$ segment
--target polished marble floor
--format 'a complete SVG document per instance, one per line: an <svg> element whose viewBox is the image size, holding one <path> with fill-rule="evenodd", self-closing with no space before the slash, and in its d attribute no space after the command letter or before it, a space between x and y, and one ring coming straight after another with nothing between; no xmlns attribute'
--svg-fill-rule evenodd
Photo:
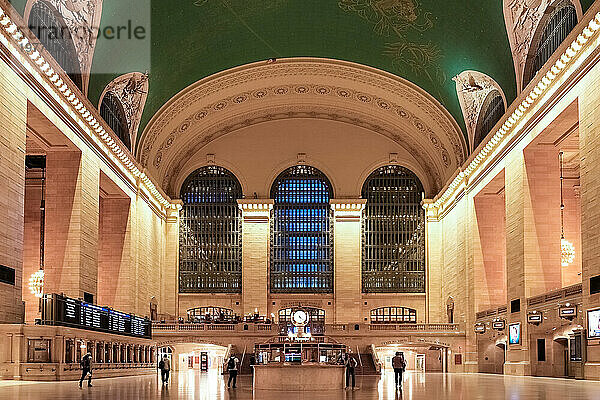
<svg viewBox="0 0 600 400"><path fill-rule="evenodd" d="M407 373L405 377L404 390L400 392L395 390L392 375L386 374L382 377L357 377L360 388L354 391L294 392L288 393L268 391L252 392L249 377L241 377L237 389L226 389L222 375L214 373L202 374L198 372L187 372L175 375L170 383L163 387L156 376L98 379L93 382L93 387L80 389L76 382L30 383L22 382L0 381L0 400L17 399L31 400L46 399L56 400L87 399L197 399L205 400L220 399L295 400L299 399L322 400L354 399L379 400L402 399L421 400L439 400L443 399L462 400L472 399L493 400L499 399L506 400L539 399L552 400L600 399L600 382L581 381L547 378L523 377L509 377L479 374L465 374Z"/></svg>

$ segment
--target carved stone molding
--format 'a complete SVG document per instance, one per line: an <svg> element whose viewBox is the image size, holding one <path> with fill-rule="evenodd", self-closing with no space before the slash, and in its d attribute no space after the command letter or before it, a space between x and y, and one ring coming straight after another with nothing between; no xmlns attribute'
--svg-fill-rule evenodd
<svg viewBox="0 0 600 400"><path fill-rule="evenodd" d="M132 149L134 149L137 136L138 129L149 90L148 75L138 72L133 72L117 77L106 86L99 99L98 108L99 109L106 94L110 92L121 102L127 121Z"/></svg>
<svg viewBox="0 0 600 400"><path fill-rule="evenodd" d="M497 90L503 98L505 109L507 109L507 105L506 98L502 89L492 78L485 74L477 71L468 71L462 72L452 79L456 82L456 88L459 101L465 122L470 149L473 151L477 124L481 109L487 97L492 90Z"/></svg>
<svg viewBox="0 0 600 400"><path fill-rule="evenodd" d="M504 17L514 62L517 84L517 93L521 92L523 88L523 80L524 70L534 37L538 29L540 23L550 7L552 7L566 0L503 0L503 5ZM582 8L579 0L568 0L576 7L578 18L582 17Z"/></svg>
<svg viewBox="0 0 600 400"><path fill-rule="evenodd" d="M425 173L428 181L423 183L434 193L440 190L443 185L442 172L444 172L439 160L422 146L423 140L419 141L414 136L414 131L409 131L389 124L370 115L336 108L313 104L309 105L298 105L271 107L260 109L252 109L223 121L219 121L213 125L203 125L201 130L193 133L186 131L186 140L177 151L169 153L171 160L161 170L161 185L166 192L176 194L176 184L187 161L213 140L244 127L265 122L285 119L300 118L312 118L339 121L362 127L389 138L393 140L410 152L418 162Z"/></svg>
<svg viewBox="0 0 600 400"><path fill-rule="evenodd" d="M168 186L185 159L219 136L250 125L275 119L294 118L322 118L338 120L362 126L391 138L421 159L422 165L431 171L432 186L441 187L442 180L447 179L464 162L467 152L467 144L455 120L435 99L417 86L394 75L358 64L334 60L307 58L294 58L251 64L219 73L193 84L168 101L152 119L141 135L136 155L147 169Z"/></svg>
<svg viewBox="0 0 600 400"><path fill-rule="evenodd" d="M87 94L89 79L94 51L96 44L102 12L102 0L28 0L26 6L24 13L24 21L28 22L30 13L33 5L39 1L43 1L53 6L64 21L68 29L76 51L79 63L82 79L82 90L84 94Z"/></svg>

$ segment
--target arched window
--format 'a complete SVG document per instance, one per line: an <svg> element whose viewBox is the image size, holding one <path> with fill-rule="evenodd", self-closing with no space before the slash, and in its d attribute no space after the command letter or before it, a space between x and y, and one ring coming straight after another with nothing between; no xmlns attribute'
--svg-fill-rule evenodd
<svg viewBox="0 0 600 400"><path fill-rule="evenodd" d="M394 165L379 168L369 176L363 186L362 197L367 200L363 216L362 276L363 292L367 293L386 292L398 293L403 292L425 292L425 220L424 211L421 205L423 190L421 182L413 172L401 166Z"/></svg>
<svg viewBox="0 0 600 400"><path fill-rule="evenodd" d="M333 252L331 222L331 210L329 201L333 194L332 186L326 176L315 168L303 165L297 165L286 170L278 176L271 189L271 197L274 201L272 225L270 279L272 292L304 293L333 292Z"/></svg>
<svg viewBox="0 0 600 400"><path fill-rule="evenodd" d="M207 292L235 293L241 291L241 217L237 202L242 196L241 185L233 174L224 168L216 166L206 166L195 171L184 182L181 192L181 198L184 204L180 216L180 241L179 284L180 292L188 293Z"/></svg>
<svg viewBox="0 0 600 400"><path fill-rule="evenodd" d="M52 56L55 60L63 69L79 89L82 89L82 80L80 68L76 50L69 30L60 16L52 6L43 1L38 1L33 6L30 13L28 24L30 29L44 47Z"/></svg>
<svg viewBox="0 0 600 400"><path fill-rule="evenodd" d="M131 151L131 144L129 130L125 113L120 100L110 91L105 94L105 95L102 101L100 109L100 114L105 121L116 134L126 147Z"/></svg>
<svg viewBox="0 0 600 400"><path fill-rule="evenodd" d="M408 308L404 307L380 307L382 308L372 309L370 315L371 324L392 324L413 323L417 323L417 314L415 309Z"/></svg>
<svg viewBox="0 0 600 400"><path fill-rule="evenodd" d="M548 17L542 20L538 29L539 34L535 35L527 61L524 73L524 87L535 77L536 73L540 70L577 24L577 20L576 9L570 1L564 1L554 7Z"/></svg>
<svg viewBox="0 0 600 400"><path fill-rule="evenodd" d="M479 145L491 130L502 117L505 112L505 108L503 98L497 90L492 90L487 96L483 103L479 114L474 137L473 150Z"/></svg>

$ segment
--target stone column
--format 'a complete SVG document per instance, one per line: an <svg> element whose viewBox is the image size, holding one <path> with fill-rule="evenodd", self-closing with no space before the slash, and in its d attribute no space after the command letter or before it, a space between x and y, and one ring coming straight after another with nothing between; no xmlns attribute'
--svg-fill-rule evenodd
<svg viewBox="0 0 600 400"><path fill-rule="evenodd" d="M30 277L23 277L24 200L25 184L25 170L24 166L26 148L27 100L20 79L4 62L0 60L0 186L2 194L0 198L0 219L2 228L0 228L0 264L15 270L15 285L0 284L0 323L18 323L22 321L23 311L21 296L22 280Z"/></svg>
<svg viewBox="0 0 600 400"><path fill-rule="evenodd" d="M83 292L91 293L96 300L97 295L99 202L99 167L92 158L84 156L78 151L52 151L47 153L46 205L45 266L45 293L65 293L68 297L83 298Z"/></svg>
<svg viewBox="0 0 600 400"><path fill-rule="evenodd" d="M160 295L158 313L178 316L178 303L179 281L178 277L179 255L179 234L180 212L183 204L180 200L176 202L178 208L168 210L166 222L165 252L164 261L162 264L160 284Z"/></svg>
<svg viewBox="0 0 600 400"><path fill-rule="evenodd" d="M242 314L252 313L256 310L262 315L268 315L267 301L269 282L269 247L271 210L273 209L274 201L269 199L239 199L238 203L242 213Z"/></svg>
<svg viewBox="0 0 600 400"><path fill-rule="evenodd" d="M590 278L600 275L600 218L600 161L600 103L597 91L598 80L596 77L596 83L591 83L586 86L579 98L579 113L580 117L579 130L581 205L581 244L582 266L583 311L600 306L600 294L590 294ZM600 342L596 340L587 340L587 354L582 355L585 362L584 375L586 379L600 379Z"/></svg>
<svg viewBox="0 0 600 400"><path fill-rule="evenodd" d="M425 232L426 236L426 290L427 305L426 313L426 323L443 323L448 322L448 317L445 309L446 299L442 299L442 281L443 259L442 236L442 225L438 218L438 209L432 205L434 200L427 199L423 201L423 207L425 208L426 218Z"/></svg>
<svg viewBox="0 0 600 400"><path fill-rule="evenodd" d="M512 375L531 375L531 356L527 320L527 298L532 297L561 287L560 244L560 177L558 167L558 153L532 148L521 151L514 151L508 156L505 173L506 239L506 265L508 312L507 325L514 323L521 323L521 344L507 344L506 359L504 373ZM520 300L520 311L511 313L511 301Z"/></svg>
<svg viewBox="0 0 600 400"><path fill-rule="evenodd" d="M334 302L335 306L334 323L342 324L351 323L360 323L362 286L361 271L361 222L362 212L366 203L366 199L346 199L340 200L332 199L330 203L334 213Z"/></svg>

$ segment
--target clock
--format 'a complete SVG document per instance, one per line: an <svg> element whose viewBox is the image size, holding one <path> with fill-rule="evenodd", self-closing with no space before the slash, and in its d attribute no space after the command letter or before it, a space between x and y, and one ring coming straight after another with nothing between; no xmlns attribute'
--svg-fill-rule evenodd
<svg viewBox="0 0 600 400"><path fill-rule="evenodd" d="M292 315L292 321L295 326L306 326L308 322L309 318L308 314L305 310L299 309L295 311L294 311Z"/></svg>

